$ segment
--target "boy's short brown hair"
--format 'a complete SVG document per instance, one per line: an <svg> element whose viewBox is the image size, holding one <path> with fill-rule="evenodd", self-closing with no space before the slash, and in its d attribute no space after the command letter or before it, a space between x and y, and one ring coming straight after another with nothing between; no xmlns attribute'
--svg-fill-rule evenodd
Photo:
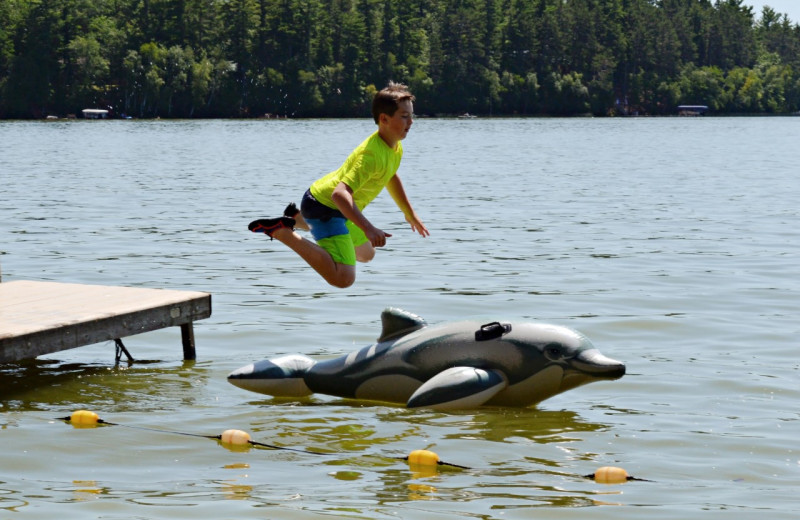
<svg viewBox="0 0 800 520"><path fill-rule="evenodd" d="M415 96L411 94L406 85L390 81L386 87L374 95L372 106L372 113L375 124L379 123L380 114L386 114L392 117L399 107L399 103L406 100L415 101Z"/></svg>

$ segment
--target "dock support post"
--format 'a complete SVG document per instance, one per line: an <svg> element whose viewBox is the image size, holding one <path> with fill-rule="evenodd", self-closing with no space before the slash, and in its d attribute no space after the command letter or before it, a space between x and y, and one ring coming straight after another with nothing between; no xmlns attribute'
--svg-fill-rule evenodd
<svg viewBox="0 0 800 520"><path fill-rule="evenodd" d="M123 352L127 358L128 363L133 363L134 359L126 348L122 342L121 338L117 338L113 341L115 341L116 349L116 354L115 359L117 366L121 359Z"/></svg>
<svg viewBox="0 0 800 520"><path fill-rule="evenodd" d="M181 325L181 331L183 348L184 360L196 360L196 355L195 342L193 330L193 322L189 322Z"/></svg>

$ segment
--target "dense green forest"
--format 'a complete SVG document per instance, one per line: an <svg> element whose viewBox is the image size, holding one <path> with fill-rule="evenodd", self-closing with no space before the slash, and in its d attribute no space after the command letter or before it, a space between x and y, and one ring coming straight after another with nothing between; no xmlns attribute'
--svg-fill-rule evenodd
<svg viewBox="0 0 800 520"><path fill-rule="evenodd" d="M113 114L139 117L329 117L366 116L371 95L390 79L408 84L417 96L416 112L431 115L470 113L479 115L674 114L678 104L705 104L717 113L791 113L800 110L800 26L769 7L758 13L738 0L331 0L0 0L0 118L35 118L79 114L82 108L108 108Z"/></svg>

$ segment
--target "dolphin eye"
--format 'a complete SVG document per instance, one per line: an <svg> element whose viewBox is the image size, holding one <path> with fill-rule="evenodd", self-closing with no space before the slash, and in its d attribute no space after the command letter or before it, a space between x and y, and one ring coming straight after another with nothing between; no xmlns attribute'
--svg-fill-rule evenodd
<svg viewBox="0 0 800 520"><path fill-rule="evenodd" d="M545 346L544 351L544 355L549 359L554 361L558 360L562 358L562 354L560 346L556 344L550 344Z"/></svg>

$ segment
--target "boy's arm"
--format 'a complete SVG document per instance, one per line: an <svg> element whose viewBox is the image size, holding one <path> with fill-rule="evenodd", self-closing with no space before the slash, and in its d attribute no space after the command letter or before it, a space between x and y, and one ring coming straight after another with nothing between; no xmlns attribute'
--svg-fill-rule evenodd
<svg viewBox="0 0 800 520"><path fill-rule="evenodd" d="M384 232L373 225L363 214L356 205L353 196L352 189L345 182L340 182L333 191L331 198L341 213L363 231L373 247L381 247L385 246L387 237L391 237L391 234Z"/></svg>
<svg viewBox="0 0 800 520"><path fill-rule="evenodd" d="M412 230L419 233L423 237L429 236L429 232L425 226L416 214L407 197L401 180L396 173L387 184L386 188L399 208L403 213L407 222L411 225Z"/></svg>

